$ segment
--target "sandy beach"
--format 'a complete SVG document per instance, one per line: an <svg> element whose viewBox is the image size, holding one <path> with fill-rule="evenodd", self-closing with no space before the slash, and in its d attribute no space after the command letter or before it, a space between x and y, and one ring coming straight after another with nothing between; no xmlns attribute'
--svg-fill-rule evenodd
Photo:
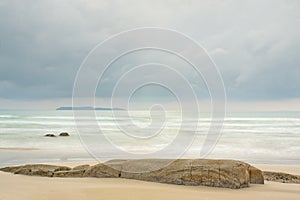
<svg viewBox="0 0 300 200"><path fill-rule="evenodd" d="M8 173L0 172L0 200L28 199L32 200L49 199L81 199L131 199L168 199L172 200L193 199L241 199L270 199L274 200L279 199L300 199L300 184L291 184L272 182L266 181L264 185L252 185L248 188L240 189L236 190L232 189L217 188L201 186L182 186L156 183L133 180L122 179L84 178L56 178L36 177L20 175L15 175ZM300 166L260 165L255 165L263 170L282 171L300 174Z"/></svg>

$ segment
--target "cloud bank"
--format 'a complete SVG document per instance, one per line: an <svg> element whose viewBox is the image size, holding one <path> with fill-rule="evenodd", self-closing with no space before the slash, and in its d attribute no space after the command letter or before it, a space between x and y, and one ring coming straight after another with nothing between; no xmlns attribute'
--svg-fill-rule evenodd
<svg viewBox="0 0 300 200"><path fill-rule="evenodd" d="M118 1L50 0L40 1L30 0L26 1L8 0L1 0L0 7L0 97L7 100L24 100L43 101L51 99L63 99L71 97L73 84L77 70L85 57L93 47L113 34L132 28L150 26L169 28L182 32L192 37L205 48L218 66L224 80L227 96L230 101L275 101L300 98L300 65L299 51L300 47L300 2L296 0L236 1L232 0L224 1L219 0L205 1ZM97 97L107 97L106 93L100 93ZM122 67L128 66L125 60ZM157 96L164 96L159 92Z"/></svg>

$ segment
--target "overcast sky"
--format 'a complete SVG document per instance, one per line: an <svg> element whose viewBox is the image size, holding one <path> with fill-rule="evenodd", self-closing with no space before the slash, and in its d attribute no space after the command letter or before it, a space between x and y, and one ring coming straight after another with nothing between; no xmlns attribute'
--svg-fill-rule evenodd
<svg viewBox="0 0 300 200"><path fill-rule="evenodd" d="M62 103L68 104L72 94L73 83L77 71L83 60L91 49L111 35L133 28L151 26L169 28L183 33L193 38L206 49L219 68L223 78L229 103L247 104L253 102L298 102L300 95L300 0L256 0L242 1L238 0L176 1L145 1L141 0L131 1L108 1L60 0L0 0L0 108L16 108L17 102L20 107L28 107L32 104L47 107L56 106Z"/></svg>

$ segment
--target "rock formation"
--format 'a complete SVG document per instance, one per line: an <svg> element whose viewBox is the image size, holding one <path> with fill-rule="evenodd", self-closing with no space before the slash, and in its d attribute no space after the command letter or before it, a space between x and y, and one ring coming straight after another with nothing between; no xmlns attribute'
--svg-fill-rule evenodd
<svg viewBox="0 0 300 200"><path fill-rule="evenodd" d="M47 133L49 134L46 134L43 136L48 137L56 137L56 135L51 133Z"/></svg>
<svg viewBox="0 0 300 200"><path fill-rule="evenodd" d="M272 181L284 183L296 183L300 184L300 175L295 175L286 173L278 172L274 172L264 171L263 173L264 179L268 181Z"/></svg>
<svg viewBox="0 0 300 200"><path fill-rule="evenodd" d="M62 171L67 171L71 169L71 168L64 166L47 165L41 164L34 164L32 165L26 165L22 166L8 167L2 168L0 169L1 171L10 172L16 174L20 174L34 176L43 176L52 177L55 172Z"/></svg>
<svg viewBox="0 0 300 200"><path fill-rule="evenodd" d="M232 188L236 189L246 187L248 187L250 183L257 184L264 184L264 179L260 170L246 163L232 160L218 160L196 159L180 159L175 161L166 159L143 159L141 160L116 160L98 164L93 166L86 165L82 165L72 168L62 166L46 165L28 165L13 167L8 167L0 169L0 170L17 174L32 175L52 177L87 177L110 178L124 178L163 183L182 185L200 185L217 187Z"/></svg>
<svg viewBox="0 0 300 200"><path fill-rule="evenodd" d="M70 136L70 134L66 132L63 132L58 135L60 136Z"/></svg>

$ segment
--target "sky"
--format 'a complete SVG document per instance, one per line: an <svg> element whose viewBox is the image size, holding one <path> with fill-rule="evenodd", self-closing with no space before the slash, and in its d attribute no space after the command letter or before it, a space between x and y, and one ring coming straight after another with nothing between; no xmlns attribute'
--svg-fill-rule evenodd
<svg viewBox="0 0 300 200"><path fill-rule="evenodd" d="M300 0L254 0L244 1L234 0L168 1L144 0L128 1L46 0L42 1L34 0L0 0L0 109L24 109L28 108L51 109L60 106L70 106L74 81L78 70L84 59L95 46L109 37L120 32L141 27L159 27L175 30L189 36L199 43L206 50L217 66L221 74L225 87L228 105L234 110L252 109L261 110L300 110L300 25ZM154 54L145 53L131 58L126 59L112 67L111 74L115 76L137 59L145 58L149 60ZM140 94L148 99L154 97L155 101L164 101L164 92L153 89ZM105 106L108 101L106 91L97 93L98 101ZM107 76L107 88L113 83L111 76ZM192 81L194 73L186 73L187 78ZM150 73L135 77L142 79ZM153 75L163 74L156 70ZM168 56L159 55L163 60ZM207 100L200 95L202 101Z"/></svg>

